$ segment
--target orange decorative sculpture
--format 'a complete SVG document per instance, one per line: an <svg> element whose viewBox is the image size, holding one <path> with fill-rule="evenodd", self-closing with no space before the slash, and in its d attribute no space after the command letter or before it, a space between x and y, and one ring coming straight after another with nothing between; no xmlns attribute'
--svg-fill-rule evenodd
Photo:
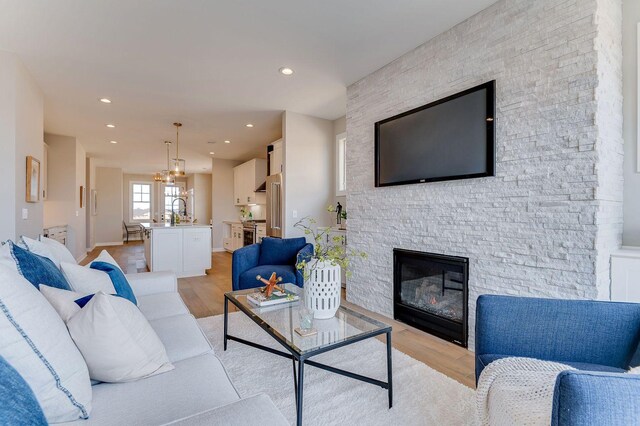
<svg viewBox="0 0 640 426"><path fill-rule="evenodd" d="M277 284L283 280L282 277L276 277L276 273L274 271L268 280L265 279L258 275L255 278L265 284L265 287L261 289L261 292L265 294L268 299L274 290L276 289L282 292L286 292L281 288Z"/></svg>

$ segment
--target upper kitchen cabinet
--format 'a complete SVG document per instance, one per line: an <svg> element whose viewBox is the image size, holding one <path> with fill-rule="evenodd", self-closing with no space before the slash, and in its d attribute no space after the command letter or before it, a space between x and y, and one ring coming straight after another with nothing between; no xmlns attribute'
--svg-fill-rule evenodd
<svg viewBox="0 0 640 426"><path fill-rule="evenodd" d="M267 161L263 159L253 159L234 168L234 197L235 205L240 206L254 204L266 204L266 199L264 193L255 191L266 182L267 170Z"/></svg>
<svg viewBox="0 0 640 426"><path fill-rule="evenodd" d="M268 147L269 167L268 171L269 175L272 175L283 172L283 146L282 139L274 142Z"/></svg>

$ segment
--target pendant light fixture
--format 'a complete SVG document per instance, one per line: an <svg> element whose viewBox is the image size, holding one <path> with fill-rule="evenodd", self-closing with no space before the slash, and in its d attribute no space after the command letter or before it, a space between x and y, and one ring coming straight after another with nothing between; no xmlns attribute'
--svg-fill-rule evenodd
<svg viewBox="0 0 640 426"><path fill-rule="evenodd" d="M182 125L179 121L172 124L176 127L176 156L173 160L172 166L170 169L173 176L177 176L182 177L186 175L186 170L185 172L186 164L185 160L179 157L179 130Z"/></svg>
<svg viewBox="0 0 640 426"><path fill-rule="evenodd" d="M170 167L170 146L172 142L168 141L165 141L167 152L167 169L162 171L160 174L161 176L161 182L168 186L172 186L175 184L175 180L174 176Z"/></svg>

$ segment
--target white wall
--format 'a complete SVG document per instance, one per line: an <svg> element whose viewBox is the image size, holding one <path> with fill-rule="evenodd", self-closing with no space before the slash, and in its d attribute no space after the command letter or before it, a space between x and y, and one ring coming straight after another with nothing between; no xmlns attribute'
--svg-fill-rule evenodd
<svg viewBox="0 0 640 426"><path fill-rule="evenodd" d="M95 217L96 223L96 245L111 244L109 245L122 244L123 238L123 176L122 169L118 168L96 167L96 185L98 200L97 216Z"/></svg>
<svg viewBox="0 0 640 426"><path fill-rule="evenodd" d="M349 211L348 230L349 246L368 253L368 259L355 259L353 273L347 284L347 300L392 317L393 313L393 247L469 257L469 335L471 348L474 340L475 301L479 295L487 293L567 298L609 298L609 253L620 245L622 234L622 89L621 2L614 0L566 2L558 0L502 0L350 86L347 91L347 176ZM386 118L494 79L496 83L496 172L494 177L374 188L374 123Z"/></svg>
<svg viewBox="0 0 640 426"><path fill-rule="evenodd" d="M15 136L16 146L16 177L15 181L16 195L16 236L23 235L34 237L42 232L43 224L43 202L29 203L25 202L26 172L26 156L31 155L42 163L43 157L43 116L44 104L43 95L40 89L29 73L20 61L16 61L16 132ZM27 220L21 220L22 208L27 208L29 217ZM42 189L42 180L40 186Z"/></svg>
<svg viewBox="0 0 640 426"><path fill-rule="evenodd" d="M86 186L86 154L85 150L75 137L50 134L46 133L44 138L48 146L48 185L49 193L47 199L44 203L44 227L67 225L67 246L77 259L83 258L86 253L86 203L80 209L80 186Z"/></svg>
<svg viewBox="0 0 640 426"><path fill-rule="evenodd" d="M333 169L335 136L332 121L286 111L283 116L284 182L285 200L284 237L302 236L303 232L293 227L303 217L313 217L321 227L331 224L331 215L326 211L327 205L333 203L335 194ZM295 211L298 217L293 217Z"/></svg>
<svg viewBox="0 0 640 426"><path fill-rule="evenodd" d="M195 205L195 210L192 214L193 218L197 220L199 224L208 224L212 218L212 174L197 173L192 175L190 189L194 189ZM191 205L191 201L187 204Z"/></svg>
<svg viewBox="0 0 640 426"><path fill-rule="evenodd" d="M233 168L241 163L241 161L217 159L212 159L212 173L211 177L212 207L211 207L213 226L213 235L212 246L214 250L223 250L224 221L231 220L236 221L240 218L238 209L234 204L234 183Z"/></svg>
<svg viewBox="0 0 640 426"><path fill-rule="evenodd" d="M336 181L336 165L337 167L336 158L336 136L346 132L346 116L337 119L333 121L333 131L334 135L333 150L333 165L332 169L333 177L333 189L335 195ZM344 196L334 196L333 205L335 206L339 201L342 206L345 212L347 209L347 199L346 195ZM331 220L335 222L335 218Z"/></svg>
<svg viewBox="0 0 640 426"><path fill-rule="evenodd" d="M86 168L85 172L86 180L86 193L87 201L86 199L87 207L85 208L86 224L86 244L87 252L91 251L95 246L95 217L91 213L91 192L96 189L96 167L94 159L88 157L86 160Z"/></svg>
<svg viewBox="0 0 640 426"><path fill-rule="evenodd" d="M637 85L638 77L637 62L638 64L637 25L640 21L640 0L623 0L623 41L624 115L624 138L625 142L624 155L624 221L623 244L627 245L640 246L640 173L638 173L638 142L637 138L638 130L638 89Z"/></svg>
<svg viewBox="0 0 640 426"><path fill-rule="evenodd" d="M21 235L35 237L43 231L43 203L26 203L25 198L26 174L26 156L30 154L42 162L43 156L43 94L17 56L11 53L0 51L0 149L6 164L0 169L0 195L3 207L0 211L0 240L15 239ZM28 209L29 216L28 220L21 220L22 208Z"/></svg>

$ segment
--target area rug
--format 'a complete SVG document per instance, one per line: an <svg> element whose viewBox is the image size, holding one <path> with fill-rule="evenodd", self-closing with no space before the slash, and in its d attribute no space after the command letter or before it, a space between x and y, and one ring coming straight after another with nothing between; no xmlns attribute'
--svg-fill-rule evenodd
<svg viewBox="0 0 640 426"><path fill-rule="evenodd" d="M394 349L392 354L394 402L392 409L388 410L388 395L385 389L328 372L309 366L305 368L303 423L310 426L321 425L404 425L475 425L475 396L473 390L436 371L399 351ZM223 351L223 315L198 320L241 396L248 396L262 392L266 393L289 421L295 425L295 399L293 390L292 365L290 360L232 341L228 342L227 352ZM370 339L317 356L314 360L336 367L386 381L386 344L376 339ZM271 337L241 312L230 313L228 333L267 346L283 350Z"/></svg>

